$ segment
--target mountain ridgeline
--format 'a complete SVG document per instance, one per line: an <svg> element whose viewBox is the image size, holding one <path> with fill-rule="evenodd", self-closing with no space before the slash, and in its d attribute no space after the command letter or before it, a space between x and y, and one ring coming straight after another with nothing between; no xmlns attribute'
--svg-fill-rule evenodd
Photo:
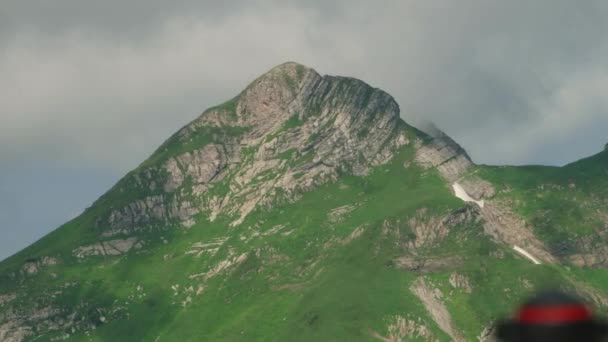
<svg viewBox="0 0 608 342"><path fill-rule="evenodd" d="M495 320L508 314L525 295L548 285L577 293L603 313L608 307L608 150L561 168L537 166L514 167L475 165L461 146L442 132L424 133L402 121L397 103L390 95L353 78L320 75L310 68L291 62L277 66L255 80L233 99L208 110L169 138L148 158L76 218L0 264L0 340L5 341L411 341L485 341L491 339Z"/></svg>

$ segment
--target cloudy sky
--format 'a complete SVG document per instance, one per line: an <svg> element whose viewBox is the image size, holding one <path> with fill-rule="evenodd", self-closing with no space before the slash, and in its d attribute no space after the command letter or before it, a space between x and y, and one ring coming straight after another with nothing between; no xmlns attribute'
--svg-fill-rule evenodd
<svg viewBox="0 0 608 342"><path fill-rule="evenodd" d="M350 0L265 1L61 0L0 0L0 227L0 259L17 251L78 213L152 152L165 138L210 106L234 96L250 81L276 64L291 60L308 65L323 74L336 74L360 78L391 93L401 105L403 119L415 125L431 120L461 143L477 163L561 165L598 152L608 140L608 35L608 3L604 1L547 0L543 1L433 0L358 1Z"/></svg>

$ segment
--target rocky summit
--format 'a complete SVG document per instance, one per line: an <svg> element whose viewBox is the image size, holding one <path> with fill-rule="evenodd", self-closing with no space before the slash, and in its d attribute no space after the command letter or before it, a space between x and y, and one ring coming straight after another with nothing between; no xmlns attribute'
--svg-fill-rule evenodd
<svg viewBox="0 0 608 342"><path fill-rule="evenodd" d="M490 341L496 319L506 316L526 294L550 285L579 294L603 313L608 309L608 150L563 167L524 166L520 167L476 165L461 146L437 128L425 133L402 121L398 104L390 95L359 80L345 77L323 76L303 65L287 62L263 74L231 100L207 110L168 139L156 151L79 216L0 264L0 341L378 341Z"/></svg>

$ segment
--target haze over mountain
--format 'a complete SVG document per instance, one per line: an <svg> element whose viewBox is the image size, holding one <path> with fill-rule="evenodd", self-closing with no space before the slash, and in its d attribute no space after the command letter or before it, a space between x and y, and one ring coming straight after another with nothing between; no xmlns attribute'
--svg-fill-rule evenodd
<svg viewBox="0 0 608 342"><path fill-rule="evenodd" d="M305 66L288 61L260 76L233 99L211 108L166 140L157 150L81 214L31 246L0 263L0 340L165 341L317 340L322 341L487 340L494 320L507 314L524 294L549 284L576 292L604 312L608 307L608 248L606 243L608 228L608 150L563 167L515 167L475 165L461 145L439 130L427 134L402 121L399 105L389 94L352 77L324 76Z"/></svg>

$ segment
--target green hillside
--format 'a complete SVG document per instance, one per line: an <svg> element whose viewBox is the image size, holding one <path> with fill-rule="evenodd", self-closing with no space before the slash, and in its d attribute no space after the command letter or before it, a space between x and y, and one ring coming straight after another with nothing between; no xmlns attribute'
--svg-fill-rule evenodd
<svg viewBox="0 0 608 342"><path fill-rule="evenodd" d="M608 243L608 151L563 167L498 167L473 164L459 146L446 136L430 137L400 120L398 104L389 95L356 79L318 75L313 69L287 62L262 75L230 102L211 108L166 141L151 157L127 175L81 215L19 253L0 263L0 340L7 341L335 341L413 341L486 340L496 319L506 316L521 299L534 290L554 285L577 293L604 312L608 307ZM455 183L485 206L465 202L455 195ZM516 244L543 261L539 266L513 249Z"/></svg>

